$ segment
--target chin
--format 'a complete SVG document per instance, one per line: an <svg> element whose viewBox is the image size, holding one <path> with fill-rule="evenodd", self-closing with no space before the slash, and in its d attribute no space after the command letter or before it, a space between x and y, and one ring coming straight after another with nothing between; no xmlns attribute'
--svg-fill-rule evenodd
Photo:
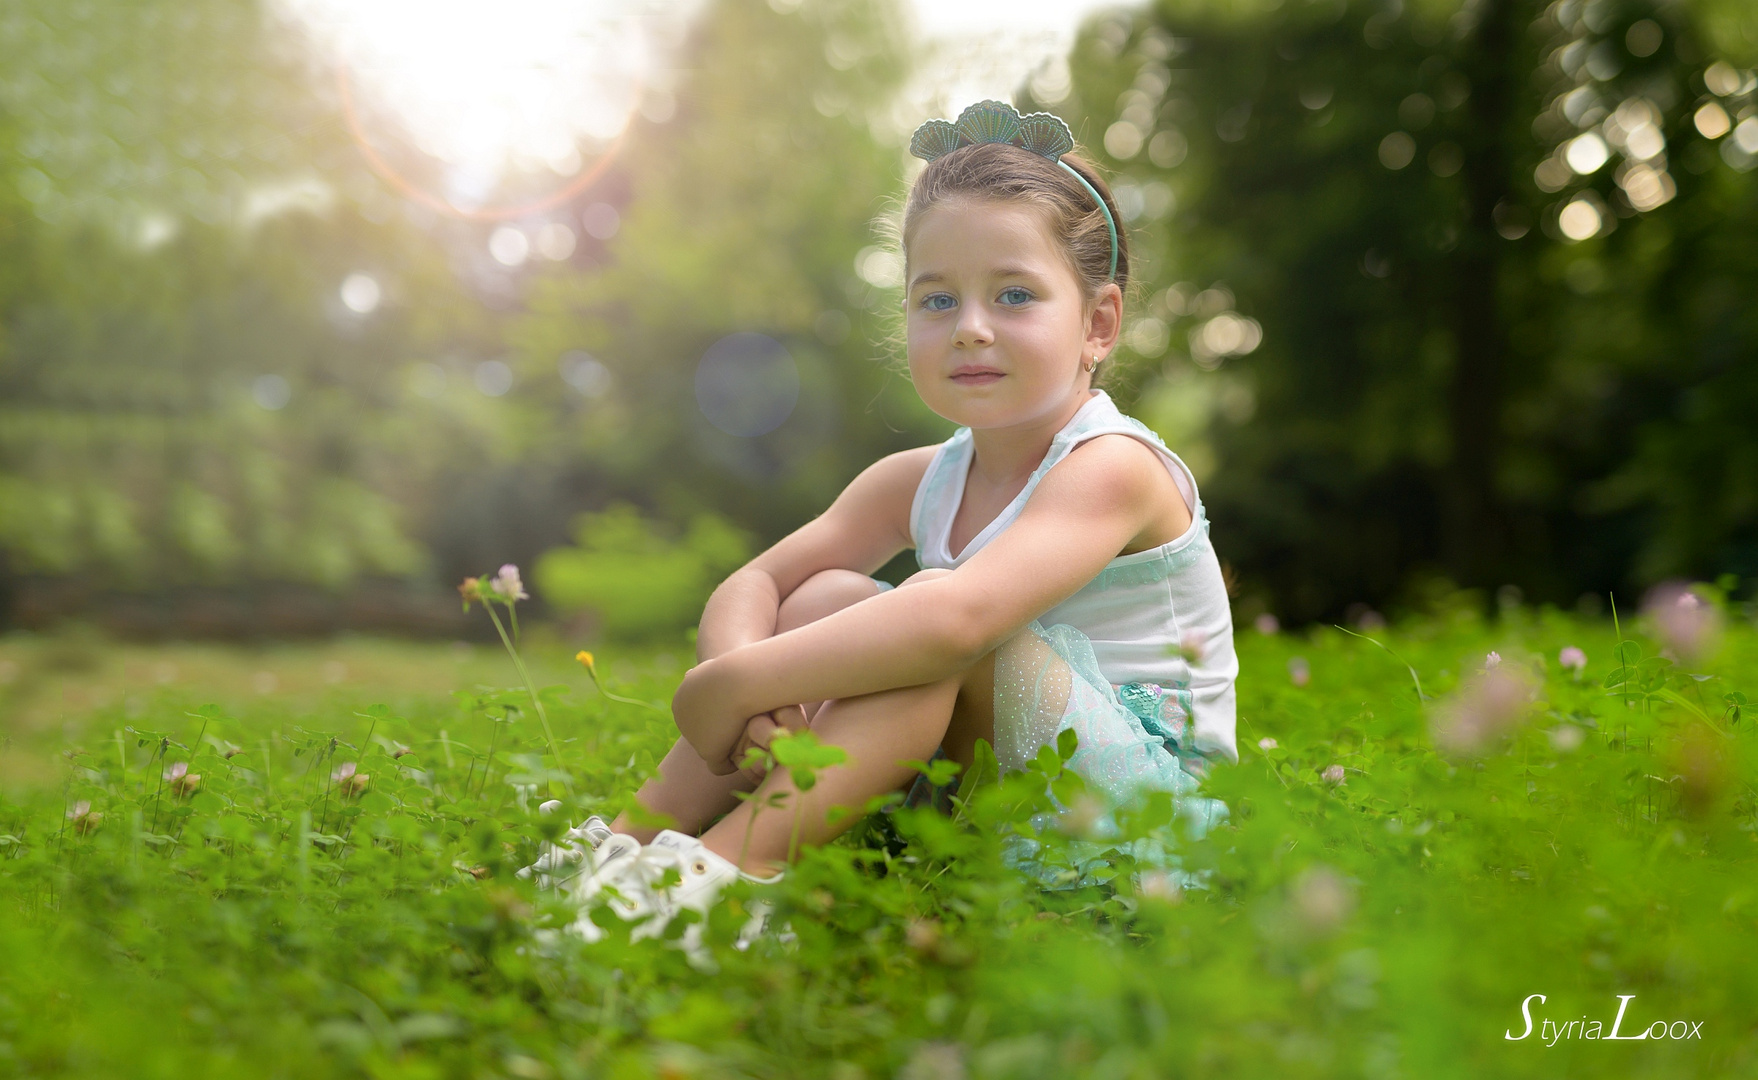
<svg viewBox="0 0 1758 1080"><path fill-rule="evenodd" d="M960 426L976 429L1005 428L1030 420L1030 411L1013 402L987 401L940 402L929 407L938 415Z"/></svg>

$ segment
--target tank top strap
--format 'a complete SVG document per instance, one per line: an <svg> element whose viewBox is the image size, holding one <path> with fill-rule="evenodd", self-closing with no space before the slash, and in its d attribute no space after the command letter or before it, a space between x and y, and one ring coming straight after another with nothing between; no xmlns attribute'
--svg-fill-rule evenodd
<svg viewBox="0 0 1758 1080"><path fill-rule="evenodd" d="M1200 500L1194 475L1186 464L1164 443L1159 434L1138 420L1118 411L1107 395L1104 410L1094 410L1087 422L1071 433L1070 440L1062 452L1063 456L1091 438L1105 434L1123 434L1144 442L1159 455L1185 500L1188 509L1194 516L1199 514Z"/></svg>
<svg viewBox="0 0 1758 1080"><path fill-rule="evenodd" d="M1149 427L1121 413L1103 390L1097 390L1053 438L1050 447L1017 496L954 557L949 550L949 532L962 500L974 451L970 428L961 428L940 446L924 474L912 502L910 525L919 566L953 569L1015 520L1045 475L1083 442L1103 434L1125 434L1146 442L1161 455L1194 516L1200 516L1200 505L1193 476L1182 462Z"/></svg>

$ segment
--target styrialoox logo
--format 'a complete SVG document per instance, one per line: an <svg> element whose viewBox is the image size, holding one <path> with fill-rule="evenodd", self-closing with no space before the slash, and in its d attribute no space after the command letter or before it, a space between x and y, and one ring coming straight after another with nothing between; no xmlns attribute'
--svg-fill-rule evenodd
<svg viewBox="0 0 1758 1080"><path fill-rule="evenodd" d="M1636 1016L1628 1017L1629 1028L1625 1028L1627 1010L1637 995L1617 995L1618 1007L1607 1028L1605 1021L1585 1016L1565 1020L1540 1017L1535 1021L1532 1009L1533 1001L1543 1004L1548 1000L1544 994L1527 995L1520 1005L1523 1029L1517 1036L1510 1028L1503 1036L1508 1041L1521 1041L1533 1036L1536 1029L1540 1041L1550 1048L1564 1040L1701 1040L1703 1021L1657 1019L1643 1027Z"/></svg>

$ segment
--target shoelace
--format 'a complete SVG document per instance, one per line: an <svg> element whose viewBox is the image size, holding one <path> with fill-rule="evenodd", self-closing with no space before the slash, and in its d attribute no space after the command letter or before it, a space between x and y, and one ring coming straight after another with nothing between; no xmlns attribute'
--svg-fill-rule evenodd
<svg viewBox="0 0 1758 1080"><path fill-rule="evenodd" d="M651 893L658 895L657 885L662 881L667 870L676 869L681 882L686 868L682 853L672 849L645 847L636 855L634 869L642 885Z"/></svg>
<svg viewBox="0 0 1758 1080"><path fill-rule="evenodd" d="M613 835L607 827L594 828L589 822L568 830L538 856L530 869L548 878L551 885L558 885L581 874L589 860L589 854L601 847ZM572 872L556 873L565 868Z"/></svg>

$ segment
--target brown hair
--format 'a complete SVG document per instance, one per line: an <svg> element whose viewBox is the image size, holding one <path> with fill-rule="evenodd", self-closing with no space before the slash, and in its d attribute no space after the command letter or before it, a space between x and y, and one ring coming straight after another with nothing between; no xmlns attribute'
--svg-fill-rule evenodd
<svg viewBox="0 0 1758 1080"><path fill-rule="evenodd" d="M907 264L907 241L926 212L945 200L962 197L1002 201L1019 201L1040 207L1081 288L1084 302L1091 303L1106 283L1115 280L1127 300L1130 281L1129 237L1108 186L1092 165L1072 152L1060 159L1079 172L1104 201L1118 227L1116 277L1110 277L1111 235L1105 216L1078 180L1050 158L1007 143L980 143L955 150L929 163L914 183L892 233Z"/></svg>

